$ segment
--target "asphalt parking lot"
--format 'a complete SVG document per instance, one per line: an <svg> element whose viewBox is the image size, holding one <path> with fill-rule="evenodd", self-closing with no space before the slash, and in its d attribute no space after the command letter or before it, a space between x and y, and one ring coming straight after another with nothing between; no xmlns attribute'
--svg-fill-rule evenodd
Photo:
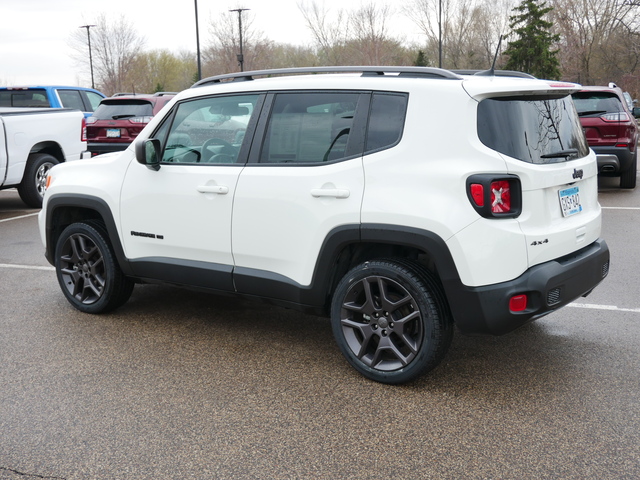
<svg viewBox="0 0 640 480"><path fill-rule="evenodd" d="M46 263L38 234L36 210L25 209L14 190L0 191L0 479L464 479L640 479L640 243L640 188L625 192L606 179L601 182L600 201L603 206L603 233L612 253L610 276L592 295L504 337L467 337L457 334L445 361L427 377L406 386L387 386L368 381L348 366L333 340L328 320L266 305L161 286L137 286L130 302L112 314L89 317L74 310L61 295L53 269Z"/></svg>

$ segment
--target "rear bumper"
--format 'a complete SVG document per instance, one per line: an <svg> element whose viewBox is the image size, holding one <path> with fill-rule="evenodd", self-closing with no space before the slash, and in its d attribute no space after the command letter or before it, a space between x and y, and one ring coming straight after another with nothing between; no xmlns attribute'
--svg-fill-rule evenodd
<svg viewBox="0 0 640 480"><path fill-rule="evenodd" d="M95 143L89 142L87 147L92 155L96 155L106 153L121 151L126 150L131 143Z"/></svg>
<svg viewBox="0 0 640 480"><path fill-rule="evenodd" d="M618 175L628 170L632 165L635 153L624 147L617 147L611 146L609 147L591 147L596 154L599 173L605 175L609 174L614 175Z"/></svg>
<svg viewBox="0 0 640 480"><path fill-rule="evenodd" d="M465 287L456 295L448 295L452 313L458 327L462 332L470 334L488 334L499 335L507 333L535 319L550 313L582 296L586 296L607 276L609 268L609 248L602 238L592 244L572 254L531 268L518 278L512 281L483 287ZM526 294L528 298L526 311L518 312L510 312L509 301L512 296Z"/></svg>

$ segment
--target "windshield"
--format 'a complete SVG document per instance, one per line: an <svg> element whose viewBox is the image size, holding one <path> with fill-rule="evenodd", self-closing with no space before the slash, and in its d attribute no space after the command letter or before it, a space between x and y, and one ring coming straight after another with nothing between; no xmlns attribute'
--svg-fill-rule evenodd
<svg viewBox="0 0 640 480"><path fill-rule="evenodd" d="M153 107L151 103L147 101L132 100L125 102L121 101L117 102L105 102L101 103L92 116L98 120L111 120L124 119L136 117L149 117L153 115Z"/></svg>
<svg viewBox="0 0 640 480"><path fill-rule="evenodd" d="M479 137L483 144L501 153L525 162L538 164L555 163L583 157L589 154L589 149L571 97L568 95L560 97L543 97L537 96L493 98L481 101L478 108L477 128Z"/></svg>

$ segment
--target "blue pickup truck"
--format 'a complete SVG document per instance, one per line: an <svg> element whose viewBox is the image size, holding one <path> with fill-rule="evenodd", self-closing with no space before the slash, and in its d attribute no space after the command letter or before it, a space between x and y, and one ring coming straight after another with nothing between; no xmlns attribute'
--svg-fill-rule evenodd
<svg viewBox="0 0 640 480"><path fill-rule="evenodd" d="M0 107L26 107L49 108L70 108L82 111L86 118L90 116L101 101L106 96L101 92L94 89L82 87L62 86L14 86L12 87L0 87Z"/></svg>

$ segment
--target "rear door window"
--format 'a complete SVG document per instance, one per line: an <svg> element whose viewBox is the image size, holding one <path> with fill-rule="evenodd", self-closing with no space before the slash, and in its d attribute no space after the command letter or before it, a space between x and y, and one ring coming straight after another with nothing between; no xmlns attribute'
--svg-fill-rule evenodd
<svg viewBox="0 0 640 480"><path fill-rule="evenodd" d="M478 107L477 128L479 137L483 144L501 153L525 162L537 164L556 163L584 157L590 152L575 108L571 96L551 97L525 96L519 97L492 98L481 101Z"/></svg>
<svg viewBox="0 0 640 480"><path fill-rule="evenodd" d="M361 146L357 152L349 148L352 129L357 106L362 94L351 92L307 92L303 93L285 93L277 94L274 100L260 157L260 163L300 163L305 164L331 162L344 159L361 153Z"/></svg>

